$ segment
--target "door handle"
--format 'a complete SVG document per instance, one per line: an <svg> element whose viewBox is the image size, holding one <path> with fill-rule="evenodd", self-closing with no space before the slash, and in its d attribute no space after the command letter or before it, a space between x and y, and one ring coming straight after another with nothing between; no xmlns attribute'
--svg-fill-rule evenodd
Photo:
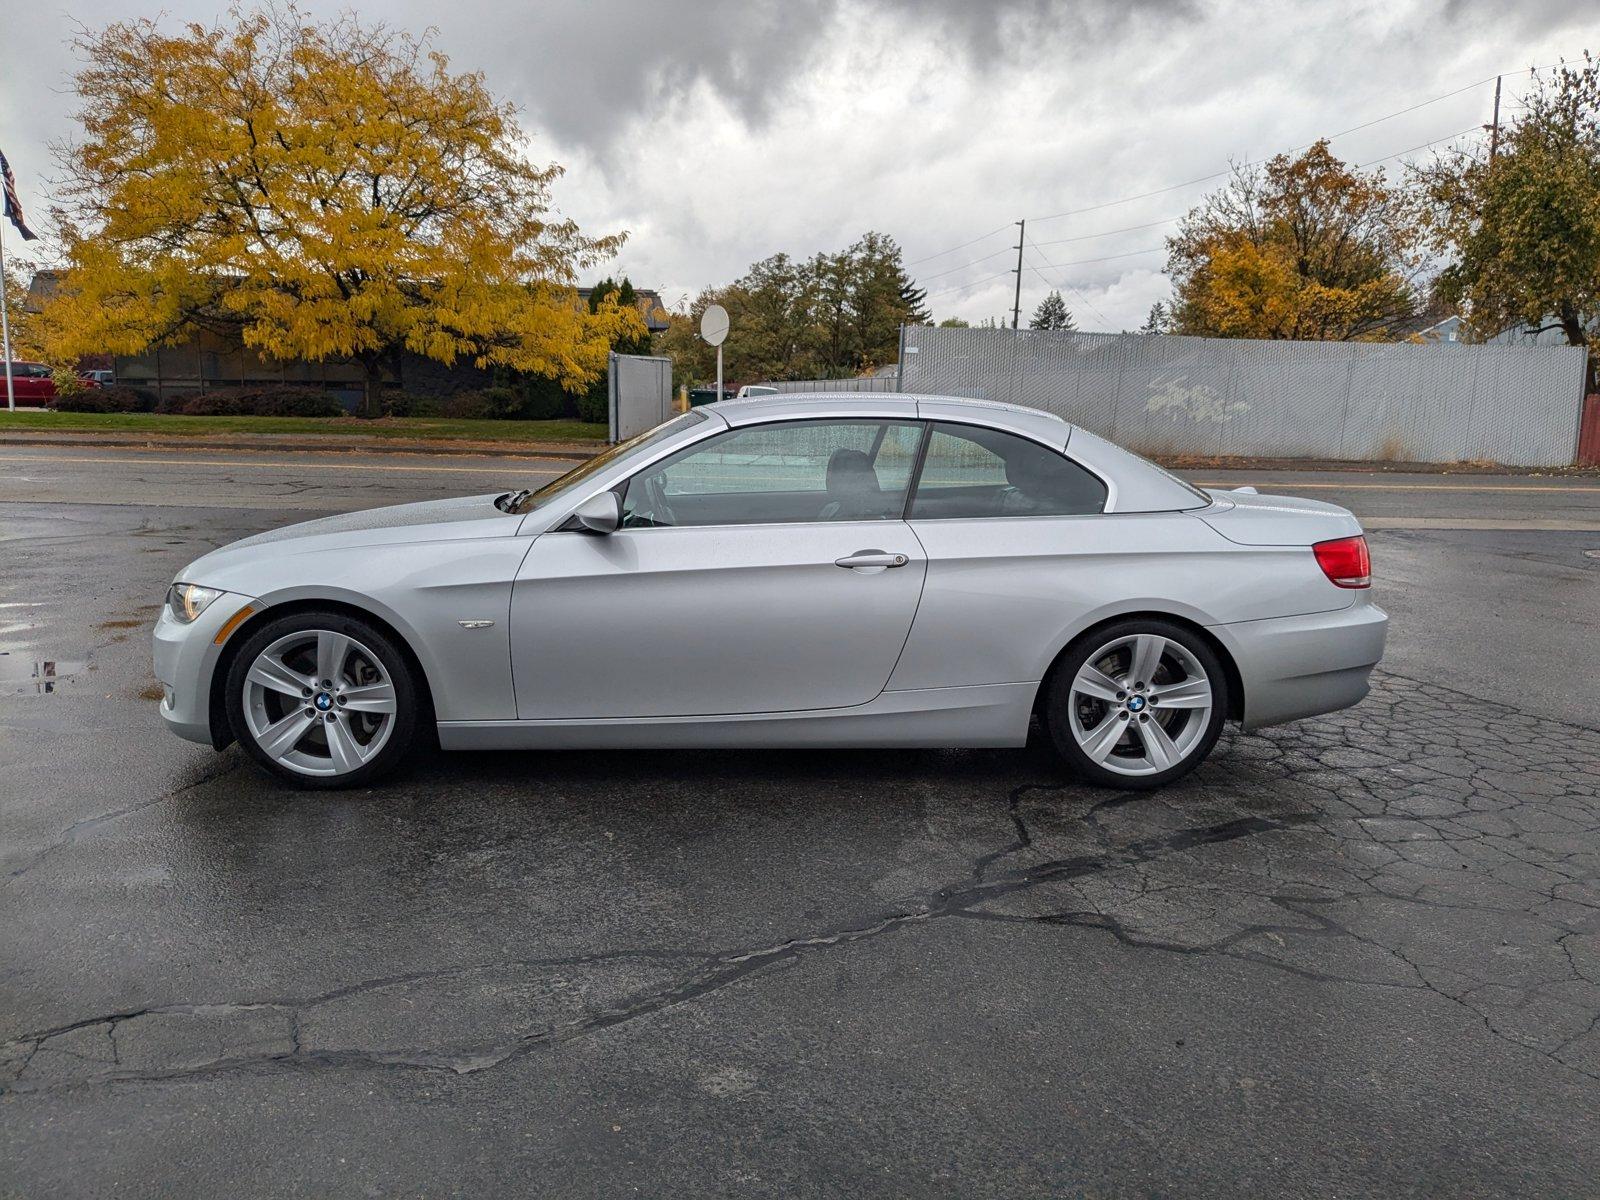
<svg viewBox="0 0 1600 1200"><path fill-rule="evenodd" d="M906 555L873 549L867 549L836 560L836 565L845 568L888 568L905 566L909 561Z"/></svg>

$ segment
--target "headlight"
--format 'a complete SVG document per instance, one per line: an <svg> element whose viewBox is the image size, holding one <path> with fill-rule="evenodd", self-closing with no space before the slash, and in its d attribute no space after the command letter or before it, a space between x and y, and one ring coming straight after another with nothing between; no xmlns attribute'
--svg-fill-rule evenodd
<svg viewBox="0 0 1600 1200"><path fill-rule="evenodd" d="M167 606L171 614L178 622L186 624L193 621L215 600L224 593L219 590L193 584L175 583L170 588L167 597Z"/></svg>

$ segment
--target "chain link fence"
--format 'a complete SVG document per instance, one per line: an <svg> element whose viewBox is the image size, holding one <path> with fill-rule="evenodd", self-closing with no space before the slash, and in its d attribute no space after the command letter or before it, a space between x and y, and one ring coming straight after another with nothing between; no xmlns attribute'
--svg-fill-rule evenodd
<svg viewBox="0 0 1600 1200"><path fill-rule="evenodd" d="M901 390L998 400L1046 410L1141 453L1199 457L1242 456L1421 462L1491 461L1520 466L1559 466L1574 462L1585 369L1583 348L1447 344L1286 342L912 326L902 330Z"/></svg>

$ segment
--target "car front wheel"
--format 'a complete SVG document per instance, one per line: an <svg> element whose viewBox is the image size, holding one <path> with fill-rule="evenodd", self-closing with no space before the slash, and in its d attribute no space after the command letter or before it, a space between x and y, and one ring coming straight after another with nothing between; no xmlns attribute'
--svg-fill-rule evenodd
<svg viewBox="0 0 1600 1200"><path fill-rule="evenodd" d="M1046 724L1056 749L1079 777L1094 785L1131 790L1152 790L1182 777L1205 760L1217 740L1228 708L1227 680L1218 657L1206 642L1188 629L1159 619L1132 619L1111 624L1080 638L1063 653L1049 681L1045 707Z"/></svg>
<svg viewBox="0 0 1600 1200"><path fill-rule="evenodd" d="M388 636L368 622L337 612L300 612L269 622L250 636L233 661L226 681L228 717L235 737L262 766L292 784L309 788L338 788L364 785L393 769L412 747L418 716L418 690L409 662Z"/></svg>

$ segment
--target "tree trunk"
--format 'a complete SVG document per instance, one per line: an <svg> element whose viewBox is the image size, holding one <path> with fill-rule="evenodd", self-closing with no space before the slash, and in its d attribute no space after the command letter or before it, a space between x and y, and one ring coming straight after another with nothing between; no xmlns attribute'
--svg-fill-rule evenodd
<svg viewBox="0 0 1600 1200"><path fill-rule="evenodd" d="M1569 345L1587 347L1587 333L1575 310L1570 305L1562 304L1559 311L1559 322ZM1586 359L1585 396L1600 391L1600 367L1591 351Z"/></svg>
<svg viewBox="0 0 1600 1200"><path fill-rule="evenodd" d="M369 419L375 419L382 416L382 369L380 360L375 356L362 359L365 374L362 416Z"/></svg>

